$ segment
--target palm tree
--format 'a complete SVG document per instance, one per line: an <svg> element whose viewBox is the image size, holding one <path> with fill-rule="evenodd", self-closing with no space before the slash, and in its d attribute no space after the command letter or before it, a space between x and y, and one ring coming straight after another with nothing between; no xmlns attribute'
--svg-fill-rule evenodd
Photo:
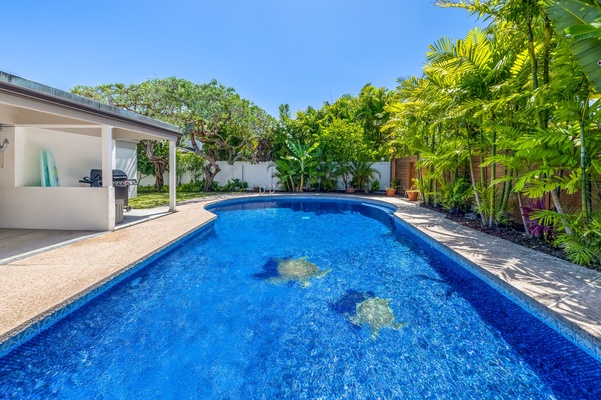
<svg viewBox="0 0 601 400"><path fill-rule="evenodd" d="M497 149L497 122L499 111L489 107L499 95L499 87L509 76L507 57L508 51L496 37L503 34L504 29L490 29L486 31L476 28L468 33L464 39L453 42L447 38L441 39L431 46L427 56L430 63L425 67L425 71L431 82L452 97L446 113L451 114L464 129L471 182L483 224L488 223L489 227L493 226L496 212L496 189L495 182L496 165L493 160L490 169L490 187L485 178L484 159L486 155L495 156ZM481 155L480 188L475 180L472 162L474 150L479 151ZM479 190L488 192L488 203L479 197Z"/></svg>
<svg viewBox="0 0 601 400"><path fill-rule="evenodd" d="M394 130L391 146L398 155L418 155L417 170L421 188L435 196L436 203L446 192L438 190L463 177L464 171L469 171L471 185L475 190L476 202L488 226L493 224L495 216L506 209L510 192L515 192L521 204L523 195L534 198L549 194L556 211L548 220L560 230L564 229L569 237L561 243L587 243L582 233L593 229L595 205L591 198L594 188L601 188L601 101L595 89L601 81L601 69L597 61L601 42L601 7L597 0L437 0L438 6L463 8L492 22L486 30L475 29L462 40L441 39L431 46L423 76L403 79L385 110L391 115L386 127ZM564 194L581 194L582 214L567 215L563 209ZM477 156L482 178L476 182L477 173ZM586 70L583 60L593 71ZM501 173L496 177L497 165ZM596 72L600 78L592 78Z"/></svg>
<svg viewBox="0 0 601 400"><path fill-rule="evenodd" d="M372 167L374 163L372 162L365 162L357 161L351 163L350 167L355 187L359 190L364 189L366 194L368 191L368 184L371 179L373 179L376 174L381 177L380 172L376 169Z"/></svg>
<svg viewBox="0 0 601 400"><path fill-rule="evenodd" d="M527 83L530 87L530 101L526 108L529 113L528 118L536 120L536 129L548 135L547 131L552 118L549 103L545 89L550 85L551 79L550 66L553 40L551 22L545 13L541 2L533 0L500 0L496 1L464 0L459 1L449 0L438 0L437 4L442 7L456 7L466 9L472 13L494 19L492 26L499 26L503 24L512 29L514 38L521 38L525 47L516 57L516 66L524 66L529 62L530 79ZM528 183L547 188L557 212L561 215L565 214L564 208L559 197L558 185L553 186L553 181L556 180L555 169L550 165L546 152L552 150L546 147L538 154L542 154L540 173L536 174L530 174ZM566 230L570 232L568 219L562 217ZM520 90L527 89L525 84Z"/></svg>

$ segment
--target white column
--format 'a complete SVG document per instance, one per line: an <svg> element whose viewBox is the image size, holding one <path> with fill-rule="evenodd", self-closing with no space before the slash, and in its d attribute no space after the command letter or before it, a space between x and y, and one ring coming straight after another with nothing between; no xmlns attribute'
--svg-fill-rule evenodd
<svg viewBox="0 0 601 400"><path fill-rule="evenodd" d="M112 176L114 149L114 142L112 134L112 127L108 126L103 126L101 132L102 160L102 187L107 189L108 196L107 201L108 201L107 208L107 230L112 231L115 229L115 195Z"/></svg>
<svg viewBox="0 0 601 400"><path fill-rule="evenodd" d="M169 211L172 212L176 211L176 145L175 141L169 141Z"/></svg>

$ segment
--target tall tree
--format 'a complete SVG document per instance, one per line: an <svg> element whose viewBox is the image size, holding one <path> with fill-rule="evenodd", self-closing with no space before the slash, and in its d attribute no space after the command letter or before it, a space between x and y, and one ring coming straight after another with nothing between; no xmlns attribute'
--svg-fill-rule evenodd
<svg viewBox="0 0 601 400"><path fill-rule="evenodd" d="M251 159L254 151L261 138L272 132L275 126L275 120L264 111L249 101L240 97L233 88L225 86L214 80L207 84L195 84L189 81L181 79L169 78L169 86L168 97L173 105L173 118L177 120L182 127L188 143L197 154L207 161L204 168L205 183L204 190L211 190L213 180L221 169L216 161L227 161L230 165L239 160Z"/></svg>
<svg viewBox="0 0 601 400"><path fill-rule="evenodd" d="M76 94L83 96L120 108L153 118L166 120L168 109L164 87L154 81L149 81L139 84L108 84L91 87L85 86L76 86L71 91ZM138 154L143 156L143 161L147 161L153 166L155 179L155 187L157 191L161 191L164 185L163 175L168 166L167 153L164 144L155 140L142 140L138 145ZM141 166L146 172L150 172L145 167Z"/></svg>
<svg viewBox="0 0 601 400"><path fill-rule="evenodd" d="M75 87L74 92L106 102L110 104L172 123L180 127L185 136L181 144L192 149L207 162L204 167L204 190L211 190L213 180L220 170L217 161L226 161L231 164L238 160L251 159L254 152L258 150L261 139L271 134L275 126L275 120L264 111L248 100L241 98L234 89L223 85L214 80L207 84L198 84L182 79L171 77L170 78L149 80L138 85L111 84L94 87ZM157 181L159 184L168 161L154 152L154 143L150 142L144 145L149 161L155 165ZM266 152L261 146L260 151Z"/></svg>

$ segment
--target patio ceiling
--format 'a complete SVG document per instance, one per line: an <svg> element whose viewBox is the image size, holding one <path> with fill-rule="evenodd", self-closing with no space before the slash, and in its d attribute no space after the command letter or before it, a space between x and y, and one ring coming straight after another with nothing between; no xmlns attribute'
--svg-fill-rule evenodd
<svg viewBox="0 0 601 400"><path fill-rule="evenodd" d="M101 137L101 127L113 127L113 140L167 140L174 141L181 136L177 126L160 121L76 95L5 73L0 71L0 126L31 127Z"/></svg>

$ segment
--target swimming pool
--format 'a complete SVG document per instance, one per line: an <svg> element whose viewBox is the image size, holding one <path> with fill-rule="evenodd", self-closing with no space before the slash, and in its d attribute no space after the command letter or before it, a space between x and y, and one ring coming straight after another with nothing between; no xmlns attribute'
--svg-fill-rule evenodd
<svg viewBox="0 0 601 400"><path fill-rule="evenodd" d="M219 216L214 222L161 257L0 360L0 398L321 398L492 398L600 398L601 367L598 362L449 259L438 254L394 221L389 208L349 201L279 198L265 198L259 200L218 203L212 210ZM379 312L370 314L362 304Z"/></svg>

